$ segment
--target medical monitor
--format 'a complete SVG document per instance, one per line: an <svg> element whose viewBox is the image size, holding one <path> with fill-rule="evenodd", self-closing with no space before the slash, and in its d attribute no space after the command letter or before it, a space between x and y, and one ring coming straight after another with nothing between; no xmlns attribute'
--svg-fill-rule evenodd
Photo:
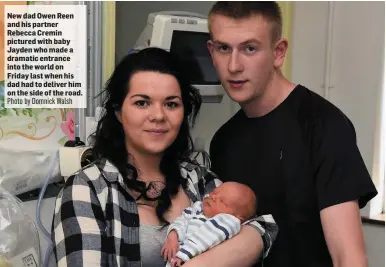
<svg viewBox="0 0 386 267"><path fill-rule="evenodd" d="M213 67L211 57L206 45L209 38L208 33L175 30L173 32L170 49L171 52L178 55L182 61L187 67L188 70L191 75L192 82L195 84L206 85L218 85L220 84L215 68Z"/></svg>
<svg viewBox="0 0 386 267"><path fill-rule="evenodd" d="M139 49L146 47L158 47L166 50L178 55L181 60L189 72L190 77L192 81L192 85L199 89L204 102L212 102L217 103L221 102L224 94L224 90L220 83L209 52L207 48L207 42L210 37L207 26L207 21L206 16L194 13L186 12L167 11L165 12L151 13L148 18L147 24L140 36L134 48Z"/></svg>

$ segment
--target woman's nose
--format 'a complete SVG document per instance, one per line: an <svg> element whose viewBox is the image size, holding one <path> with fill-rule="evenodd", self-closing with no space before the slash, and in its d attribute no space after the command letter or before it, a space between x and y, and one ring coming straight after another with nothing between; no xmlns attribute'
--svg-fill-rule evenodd
<svg viewBox="0 0 386 267"><path fill-rule="evenodd" d="M162 105L154 105L152 109L151 108L150 121L163 121L165 118L165 112Z"/></svg>

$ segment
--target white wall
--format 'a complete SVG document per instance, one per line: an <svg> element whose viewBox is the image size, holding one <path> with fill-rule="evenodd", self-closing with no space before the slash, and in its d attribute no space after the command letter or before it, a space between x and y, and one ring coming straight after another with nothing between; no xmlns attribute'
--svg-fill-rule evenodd
<svg viewBox="0 0 386 267"><path fill-rule="evenodd" d="M372 225L364 222L363 227L365 238L365 242L368 260L368 267L385 267L385 226L376 225Z"/></svg>
<svg viewBox="0 0 386 267"><path fill-rule="evenodd" d="M293 82L302 84L317 93L323 96L323 92L325 69L325 61L327 30L327 21L328 11L326 3L317 1L313 2L308 2L296 2L294 5L293 38L290 47L292 47L292 78Z"/></svg>
<svg viewBox="0 0 386 267"><path fill-rule="evenodd" d="M374 158L374 140L376 125L376 114L382 87L385 39L385 11L384 2L335 2L335 11L333 31L331 71L331 88L328 95L328 99L340 108L352 121L356 129L358 145L370 174L372 173ZM296 2L294 10L294 31L293 36L292 77L294 82L301 83L317 93L324 96L323 88L325 73L326 43L328 24L328 2ZM363 226L370 267L385 267L385 227L365 223ZM364 215L369 215L369 204L360 212Z"/></svg>

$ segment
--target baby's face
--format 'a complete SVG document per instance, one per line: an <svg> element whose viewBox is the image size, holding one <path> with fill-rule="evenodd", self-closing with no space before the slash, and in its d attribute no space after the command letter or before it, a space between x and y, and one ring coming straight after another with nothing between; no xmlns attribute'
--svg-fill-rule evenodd
<svg viewBox="0 0 386 267"><path fill-rule="evenodd" d="M224 183L211 192L208 197L203 200L203 211L205 216L209 218L221 213L225 213L233 215L237 217L238 206L238 202L240 197L240 192L236 189L230 184Z"/></svg>

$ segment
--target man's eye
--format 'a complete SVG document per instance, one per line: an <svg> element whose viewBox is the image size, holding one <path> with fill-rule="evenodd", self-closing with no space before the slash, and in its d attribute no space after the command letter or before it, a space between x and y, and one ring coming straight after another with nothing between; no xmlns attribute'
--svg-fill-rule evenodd
<svg viewBox="0 0 386 267"><path fill-rule="evenodd" d="M256 51L257 50L256 47L252 46L248 46L244 49L248 52L251 53Z"/></svg>
<svg viewBox="0 0 386 267"><path fill-rule="evenodd" d="M169 108L173 109L178 107L180 105L178 103L174 102L169 102L165 104L167 105L166 106Z"/></svg>
<svg viewBox="0 0 386 267"><path fill-rule="evenodd" d="M150 104L148 102L143 100L138 100L140 101L136 101L135 104L136 105L140 107L145 107Z"/></svg>
<svg viewBox="0 0 386 267"><path fill-rule="evenodd" d="M223 52L228 52L229 51L229 47L225 45L219 45L217 48L218 51Z"/></svg>

